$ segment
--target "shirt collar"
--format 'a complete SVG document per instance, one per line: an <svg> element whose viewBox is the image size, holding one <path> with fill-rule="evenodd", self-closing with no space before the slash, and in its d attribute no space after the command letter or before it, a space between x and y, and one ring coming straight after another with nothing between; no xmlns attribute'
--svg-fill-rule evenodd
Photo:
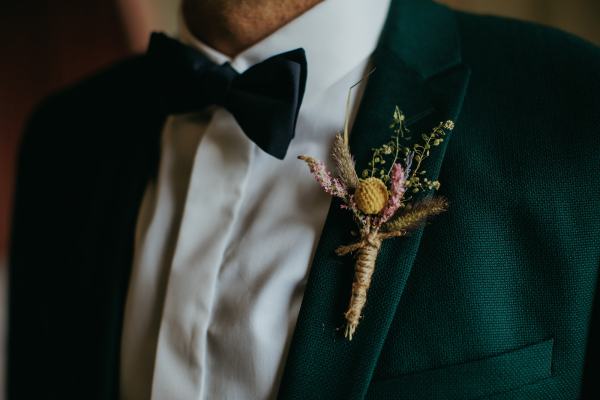
<svg viewBox="0 0 600 400"><path fill-rule="evenodd" d="M325 0L282 27L264 39L245 50L232 59L207 45L192 35L186 27L180 11L179 24L179 40L198 49L214 62L220 64L228 61L240 74L253 65L277 54L300 47L305 49L307 60L307 83L304 97L306 101L332 85L371 55L377 45L390 4L390 0Z"/></svg>

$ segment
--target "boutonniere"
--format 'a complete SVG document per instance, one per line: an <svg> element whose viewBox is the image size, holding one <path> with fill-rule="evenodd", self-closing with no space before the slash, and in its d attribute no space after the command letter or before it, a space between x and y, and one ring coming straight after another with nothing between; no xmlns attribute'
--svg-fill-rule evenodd
<svg viewBox="0 0 600 400"><path fill-rule="evenodd" d="M405 236L429 217L446 211L448 206L447 200L440 196L434 196L413 202L413 196L421 192L439 189L440 183L426 177L427 172L421 169L422 163L437 146L442 143L447 132L454 128L453 121L445 121L434 127L430 133L421 135L421 141L410 145L409 131L405 126L405 116L396 106L390 127L392 132L390 141L377 148L372 149L372 157L366 169L357 172L354 159L350 152L348 141L348 118L344 131L336 135L331 155L335 168L334 173L328 171L323 162L305 155L297 157L307 163L311 173L325 192L334 197L341 199L341 207L349 211L357 224L359 238L355 243L341 246L335 250L340 257L354 252L356 260L351 296L347 310L344 314L346 322L345 337L351 341L358 326L376 265L376 260L383 240Z"/></svg>

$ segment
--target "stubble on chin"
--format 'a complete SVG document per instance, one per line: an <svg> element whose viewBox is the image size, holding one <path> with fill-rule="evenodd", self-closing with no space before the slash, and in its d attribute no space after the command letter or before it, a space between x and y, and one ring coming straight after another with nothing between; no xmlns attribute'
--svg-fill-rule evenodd
<svg viewBox="0 0 600 400"><path fill-rule="evenodd" d="M264 38L320 2L322 0L183 0L182 8L184 19L191 33L208 44L230 56L239 52Z"/></svg>

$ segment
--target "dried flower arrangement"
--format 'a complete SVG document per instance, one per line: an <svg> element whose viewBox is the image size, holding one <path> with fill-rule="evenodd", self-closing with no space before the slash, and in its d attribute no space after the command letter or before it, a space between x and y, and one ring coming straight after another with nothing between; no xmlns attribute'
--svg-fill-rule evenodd
<svg viewBox="0 0 600 400"><path fill-rule="evenodd" d="M354 244L341 246L336 249L336 254L342 256L356 252L356 261L351 296L348 308L344 315L346 320L345 337L351 341L356 330L367 299L367 294L375 268L377 256L383 241L390 238L405 236L409 232L417 227L429 217L446 211L448 206L447 200L440 196L426 198L413 204L411 194L439 189L441 183L427 179L425 170L421 170L422 161L429 156L431 150L443 142L446 133L454 128L454 124L451 120L442 122L429 133L421 135L422 142L407 146L400 142L410 140L404 114L396 106L390 128L393 133L390 141L378 148L372 149L372 157L367 169L358 174L348 144L348 118L343 133L336 134L331 155L335 166L335 174L327 170L324 163L311 157L304 155L297 157L307 163L311 173L324 191L330 195L341 199L343 208L351 212L359 228L360 239ZM400 162L402 156L404 161Z"/></svg>

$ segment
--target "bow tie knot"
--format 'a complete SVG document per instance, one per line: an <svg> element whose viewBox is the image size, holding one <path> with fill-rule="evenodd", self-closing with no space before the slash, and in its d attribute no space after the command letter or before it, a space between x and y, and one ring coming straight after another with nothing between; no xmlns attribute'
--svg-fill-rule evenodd
<svg viewBox="0 0 600 400"><path fill-rule="evenodd" d="M239 74L233 69L229 63L226 63L222 65L214 65L210 67L208 71L201 75L199 90L203 90L213 96L209 99L208 100L217 105L226 106L227 96L230 90L232 83Z"/></svg>
<svg viewBox="0 0 600 400"><path fill-rule="evenodd" d="M180 113L198 111L209 105L223 106L232 114L246 135L259 147L276 158L283 159L294 134L297 117L302 100L306 81L306 60L303 49L298 49L277 55L257 64L240 74L227 63L220 65L213 63L197 50L159 33L152 33L148 55L155 68L162 103L167 113Z"/></svg>

